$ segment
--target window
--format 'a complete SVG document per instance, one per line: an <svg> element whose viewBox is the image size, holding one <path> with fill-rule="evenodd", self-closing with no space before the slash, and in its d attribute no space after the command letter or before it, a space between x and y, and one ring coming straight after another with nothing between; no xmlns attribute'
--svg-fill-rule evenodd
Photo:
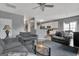
<svg viewBox="0 0 79 59"><path fill-rule="evenodd" d="M69 30L69 24L68 23L64 23L64 31Z"/></svg>
<svg viewBox="0 0 79 59"><path fill-rule="evenodd" d="M68 23L64 23L64 31L71 30L74 32L76 31L76 26L77 22L72 22Z"/></svg>

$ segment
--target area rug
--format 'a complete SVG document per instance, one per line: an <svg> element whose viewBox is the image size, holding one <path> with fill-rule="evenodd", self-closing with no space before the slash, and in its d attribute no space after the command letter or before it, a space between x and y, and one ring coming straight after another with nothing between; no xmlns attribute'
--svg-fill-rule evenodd
<svg viewBox="0 0 79 59"><path fill-rule="evenodd" d="M66 46L56 42L45 40L44 43L45 45L51 47L51 56L77 56L77 49L72 47Z"/></svg>

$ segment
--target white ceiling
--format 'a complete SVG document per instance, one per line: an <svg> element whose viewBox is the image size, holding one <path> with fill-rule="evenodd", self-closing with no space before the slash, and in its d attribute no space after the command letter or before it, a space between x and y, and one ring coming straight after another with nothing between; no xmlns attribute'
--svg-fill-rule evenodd
<svg viewBox="0 0 79 59"><path fill-rule="evenodd" d="M45 8L45 11L43 12L40 10L40 8L37 8L37 9L31 9L35 7L38 6L36 3L12 3L12 5L15 5L16 6L16 9L13 9L13 8L8 7L5 5L5 3L3 3L2 4L0 3L0 10L7 11L7 12L11 12L11 13L20 14L20 15L25 15L27 17L30 16L30 17L33 17L34 16L37 20L40 20L43 19L43 20L53 20L53 19L64 18L64 17L70 17L71 16L79 15L79 3L50 3L54 5L54 7L53 8ZM11 4L11 3L10 4Z"/></svg>

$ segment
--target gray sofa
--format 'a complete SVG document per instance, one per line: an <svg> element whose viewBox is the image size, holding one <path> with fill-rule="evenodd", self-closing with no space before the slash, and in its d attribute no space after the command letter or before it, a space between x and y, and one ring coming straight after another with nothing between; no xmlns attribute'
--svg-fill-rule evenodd
<svg viewBox="0 0 79 59"><path fill-rule="evenodd" d="M70 40L72 37L68 35L66 35L66 32L56 32L56 34L52 36L52 41L54 41L65 45L69 45L70 44Z"/></svg>
<svg viewBox="0 0 79 59"><path fill-rule="evenodd" d="M19 42L17 38L9 38L2 40L1 38L0 41L0 56L7 56L9 52L22 52L20 53L25 52L27 54L28 54L28 50Z"/></svg>

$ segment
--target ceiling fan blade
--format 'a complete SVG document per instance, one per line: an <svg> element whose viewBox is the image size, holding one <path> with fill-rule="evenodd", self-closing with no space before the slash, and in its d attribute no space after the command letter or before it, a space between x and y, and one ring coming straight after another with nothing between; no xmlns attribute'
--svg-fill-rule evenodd
<svg viewBox="0 0 79 59"><path fill-rule="evenodd" d="M38 6L31 9L35 9L41 6Z"/></svg>
<svg viewBox="0 0 79 59"><path fill-rule="evenodd" d="M16 9L16 6L13 5L9 3L4 4L8 7Z"/></svg>
<svg viewBox="0 0 79 59"><path fill-rule="evenodd" d="M54 5L45 5L45 7L54 7Z"/></svg>
<svg viewBox="0 0 79 59"><path fill-rule="evenodd" d="M36 3L40 5L45 5L47 3Z"/></svg>

